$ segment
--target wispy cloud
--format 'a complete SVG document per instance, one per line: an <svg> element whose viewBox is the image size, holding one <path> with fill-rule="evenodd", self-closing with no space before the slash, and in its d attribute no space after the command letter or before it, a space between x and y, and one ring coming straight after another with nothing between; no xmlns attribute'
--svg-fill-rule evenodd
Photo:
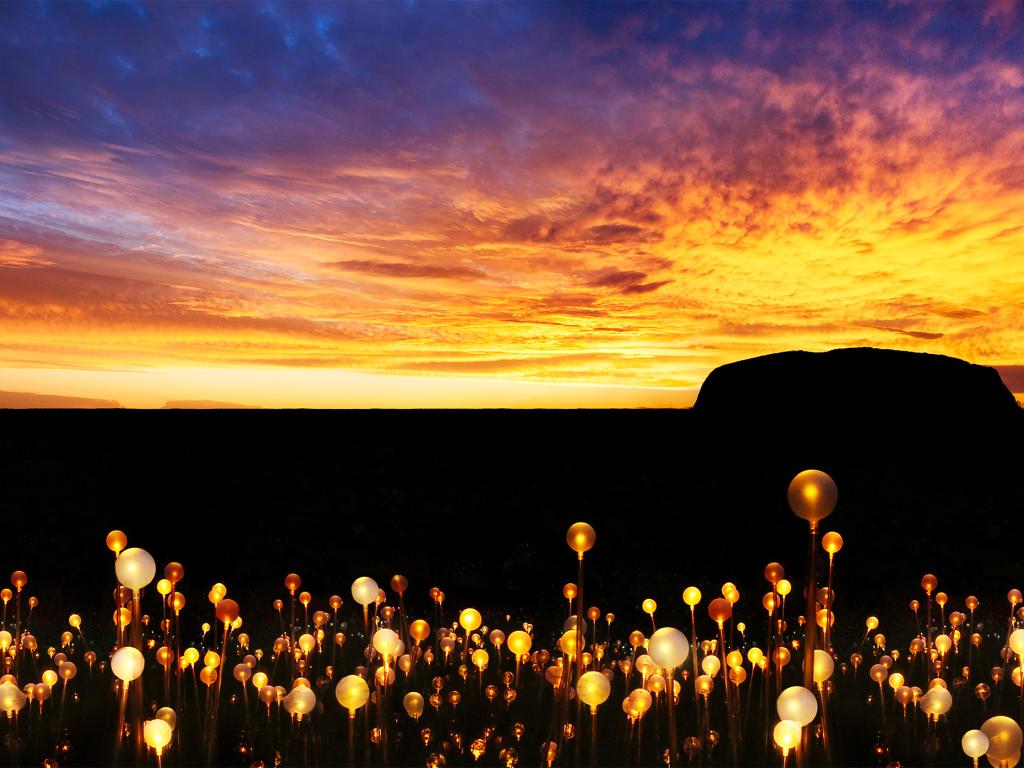
<svg viewBox="0 0 1024 768"><path fill-rule="evenodd" d="M140 4L0 5L0 56L6 65L0 98L0 366L155 367L184 364L318 368L689 387L720 362L782 349L870 344L944 353L1004 366L1018 366L1024 342L1024 285L1020 277L1024 175L1019 156L1024 110L1024 73L1019 54L1024 22L1018 3L959 5L468 5Z"/></svg>

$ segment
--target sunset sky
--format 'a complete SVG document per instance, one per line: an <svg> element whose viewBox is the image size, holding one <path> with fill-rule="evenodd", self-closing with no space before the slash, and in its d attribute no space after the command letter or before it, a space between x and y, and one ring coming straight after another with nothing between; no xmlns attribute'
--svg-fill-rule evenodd
<svg viewBox="0 0 1024 768"><path fill-rule="evenodd" d="M998 367L1013 392L1024 392L1024 7L1019 3L528 4L380 3L367 4L0 3L0 390L104 399L131 406L207 400L269 406L686 406L709 371L720 364L769 352L868 345L947 354Z"/></svg>

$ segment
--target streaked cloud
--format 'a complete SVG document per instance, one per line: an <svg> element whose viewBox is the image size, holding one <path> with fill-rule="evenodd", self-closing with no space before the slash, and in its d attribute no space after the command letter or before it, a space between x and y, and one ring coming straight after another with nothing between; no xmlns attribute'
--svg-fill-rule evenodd
<svg viewBox="0 0 1024 768"><path fill-rule="evenodd" d="M72 392L59 371L108 371L112 398L140 371L211 367L272 386L324 386L316 371L333 368L376 375L486 379L624 388L648 405L646 386L688 392L716 365L758 353L869 344L949 354L1011 370L1024 362L1023 166L1024 70L1018 51L1024 23L1019 3L856 5L270 4L45 4L0 6L0 55L8 67L0 94L0 386L18 369L50 370L55 391ZM240 394L199 391L164 393L163 400L243 400ZM247 391L245 403L284 403L280 392ZM257 373L262 366L295 374L287 379Z"/></svg>

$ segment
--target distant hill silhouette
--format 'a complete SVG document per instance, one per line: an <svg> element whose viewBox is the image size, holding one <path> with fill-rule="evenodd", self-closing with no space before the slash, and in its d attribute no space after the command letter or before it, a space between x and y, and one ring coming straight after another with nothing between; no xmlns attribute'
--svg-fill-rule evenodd
<svg viewBox="0 0 1024 768"><path fill-rule="evenodd" d="M89 409L102 408L122 408L118 401L78 397L21 392L0 391L0 409L48 409L85 408Z"/></svg>
<svg viewBox="0 0 1024 768"><path fill-rule="evenodd" d="M1009 429L1019 430L1024 413L995 369L946 356L873 348L849 348L822 352L790 351L744 360L717 368L704 380L693 410L707 424L722 423L741 424L751 429L766 428L785 441L820 440L829 434L841 439L871 437L916 443L923 434L951 433L989 437Z"/></svg>

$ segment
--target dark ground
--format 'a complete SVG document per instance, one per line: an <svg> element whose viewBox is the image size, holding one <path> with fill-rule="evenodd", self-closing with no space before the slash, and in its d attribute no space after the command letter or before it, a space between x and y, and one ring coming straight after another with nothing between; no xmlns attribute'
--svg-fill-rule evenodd
<svg viewBox="0 0 1024 768"><path fill-rule="evenodd" d="M226 584L252 627L273 620L271 604L288 572L297 571L319 604L334 592L347 600L352 579L366 573L383 585L397 571L409 577L409 611L429 611L428 588L441 586L452 609L472 605L520 615L539 624L562 610L561 586L575 577L575 562L563 539L568 525L580 518L595 526L599 543L587 557L587 602L641 627L640 601L654 596L663 622L682 621L681 589L694 582L709 596L731 580L745 596L736 611L760 612L764 564L777 559L797 586L805 569L806 527L786 507L786 488L791 477L808 466L830 472L840 491L839 505L823 527L841 532L846 542L835 569L836 611L848 615L857 635L868 612L910 622L906 605L924 572L934 571L954 604L973 592L990 606L1021 580L1022 550L1013 544L1024 508L1020 444L956 435L920 435L909 449L904 434L829 435L824 425L814 425L806 439L768 434L705 419L692 411L644 411L168 412L102 411L3 412L0 416L0 490L4 537L0 568L27 570L30 593L41 597L37 626L58 631L72 609L94 626L106 626L113 567L103 536L115 526L153 554L159 565L178 559L187 569L183 590L194 606L217 580Z"/></svg>

